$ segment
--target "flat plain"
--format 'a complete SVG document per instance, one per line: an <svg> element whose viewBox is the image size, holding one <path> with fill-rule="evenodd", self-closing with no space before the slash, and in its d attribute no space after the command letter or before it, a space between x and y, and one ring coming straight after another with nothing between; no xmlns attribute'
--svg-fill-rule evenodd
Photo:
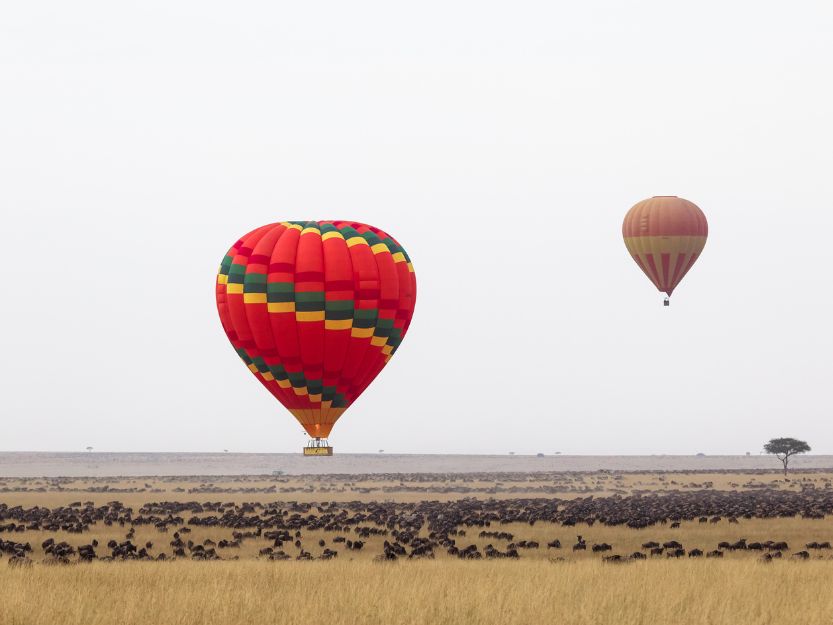
<svg viewBox="0 0 833 625"><path fill-rule="evenodd" d="M0 624L298 623L324 619L332 623L634 623L833 623L833 549L833 470L805 469L791 473L789 480L773 469L701 471L564 471L445 473L371 473L363 474L0 478Z"/></svg>

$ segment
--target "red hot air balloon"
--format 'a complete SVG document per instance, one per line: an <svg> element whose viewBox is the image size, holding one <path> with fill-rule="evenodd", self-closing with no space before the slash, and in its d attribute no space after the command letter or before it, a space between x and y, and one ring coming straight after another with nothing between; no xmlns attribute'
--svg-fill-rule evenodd
<svg viewBox="0 0 833 625"><path fill-rule="evenodd" d="M667 294L663 305L668 306L670 297L677 286L699 257L706 243L708 232L708 225L704 213L693 202L674 196L657 196L642 201L633 206L625 216L622 229L626 247L637 264L660 291Z"/></svg>
<svg viewBox="0 0 833 625"><path fill-rule="evenodd" d="M249 233L235 243L221 262L216 288L217 307L224 330L237 353L259 381L297 418L311 438L303 453L310 455L331 455L332 449L326 441L336 421L370 384L397 350L409 327L415 306L416 282L413 267L404 248L389 234L366 224L344 221L296 221L268 224Z"/></svg>

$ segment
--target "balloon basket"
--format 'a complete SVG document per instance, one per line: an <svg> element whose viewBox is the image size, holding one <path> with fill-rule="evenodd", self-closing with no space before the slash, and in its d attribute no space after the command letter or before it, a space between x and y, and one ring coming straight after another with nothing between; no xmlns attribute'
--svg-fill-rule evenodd
<svg viewBox="0 0 833 625"><path fill-rule="evenodd" d="M670 306L670 299L667 297L665 297L663 302L663 306L666 307Z"/></svg>
<svg viewBox="0 0 833 625"><path fill-rule="evenodd" d="M333 447L329 445L327 439L311 439L303 449L303 456L333 456Z"/></svg>
<svg viewBox="0 0 833 625"><path fill-rule="evenodd" d="M325 447L303 447L303 456L333 456L333 448L329 446Z"/></svg>

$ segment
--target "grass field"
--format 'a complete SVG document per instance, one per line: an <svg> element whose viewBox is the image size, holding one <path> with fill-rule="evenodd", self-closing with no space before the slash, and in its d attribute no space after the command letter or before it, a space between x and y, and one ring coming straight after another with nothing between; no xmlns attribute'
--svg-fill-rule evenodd
<svg viewBox="0 0 833 625"><path fill-rule="evenodd" d="M554 563L542 561L498 562L409 562L405 563L343 562L197 562L94 564L65 567L0 568L0 623L7 625L146 625L150 623L173 625L283 624L290 625L323 622L332 625L372 624L391 625L422 623L457 625L557 623L561 625L725 624L762 625L790 623L805 625L829 625L833 620L832 564L828 562L776 562L768 565L750 561L653 561L614 565L593 561Z"/></svg>
<svg viewBox="0 0 833 625"><path fill-rule="evenodd" d="M173 531L161 532L152 525L95 524L81 534L57 530L0 531L0 539L31 543L31 566L5 566L10 554L0 555L0 625L171 625L247 623L297 624L321 621L329 625L434 623L454 625L501 623L714 625L833 624L833 551L815 550L808 561L792 557L808 541L833 541L833 516L813 519L799 515L780 518L740 518L737 523L683 520L677 528L661 523L641 530L615 525L577 523L573 528L550 522L494 524L488 529L514 533L514 540L538 540L540 549L522 549L520 559L463 561L438 548L435 560L376 561L388 536L369 536L362 551L349 551L333 541L336 531L303 530L303 545L315 558L323 551L319 539L340 552L332 561L267 561L258 551L272 542L261 536L245 538L239 548L218 550L224 561L192 561L189 554L168 562L124 561L58 564L40 547L46 536L77 546L99 540L99 555L107 555L107 540L123 541L132 529L134 544L154 543L149 555L170 554ZM195 478L0 479L0 505L54 508L88 500L100 505L116 500L136 509L149 502L284 502L396 502L404 506L417 501L453 502L462 498L497 499L556 497L565 500L646 493L775 491L829 490L833 473L816 471L792 475L788 482L776 473L616 473L443 476L330 476ZM602 562L602 554L569 548L580 533L589 544L610 543L613 553L625 556L640 549L642 542L676 540L690 549L713 550L720 541L785 541L790 544L780 560L762 563L760 551L726 551L723 559L669 559L664 556L618 564ZM184 537L197 543L232 539L232 528L194 525ZM481 551L489 543L506 550L508 541L477 535L482 528L474 526L458 537L459 545L476 544ZM558 537L564 548L547 550L546 543ZM292 558L299 550L287 543Z"/></svg>

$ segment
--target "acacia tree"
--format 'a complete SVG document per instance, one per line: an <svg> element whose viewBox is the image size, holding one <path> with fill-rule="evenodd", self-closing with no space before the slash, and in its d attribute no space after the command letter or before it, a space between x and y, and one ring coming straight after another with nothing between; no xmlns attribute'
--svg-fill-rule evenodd
<svg viewBox="0 0 833 625"><path fill-rule="evenodd" d="M769 454L775 455L783 464L785 477L787 476L788 464L791 456L812 451L807 442L792 438L774 438L764 445L764 451Z"/></svg>

